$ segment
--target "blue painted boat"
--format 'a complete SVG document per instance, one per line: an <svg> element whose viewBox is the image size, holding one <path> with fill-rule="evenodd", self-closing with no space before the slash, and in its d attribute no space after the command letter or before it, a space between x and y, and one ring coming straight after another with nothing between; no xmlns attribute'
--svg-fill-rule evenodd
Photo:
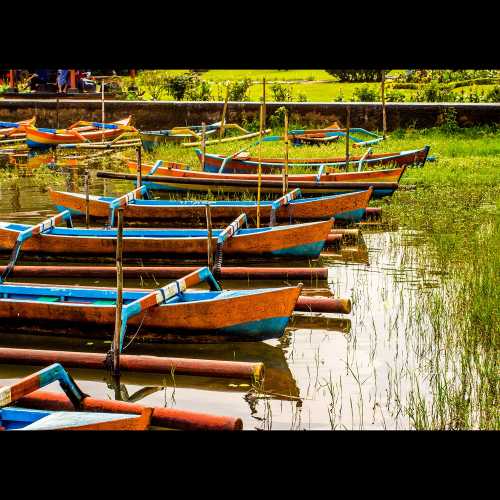
<svg viewBox="0 0 500 500"><path fill-rule="evenodd" d="M276 288L226 291L222 289L207 268L201 269L156 291L137 289L123 289L123 339L127 327L137 340L163 342L182 342L258 341L281 336L293 312L302 286ZM28 332L44 335L80 336L111 339L114 331L117 293L115 288L87 287L5 283L0 285L0 330L12 332ZM209 282L210 290L196 289L188 290L203 281Z"/></svg>
<svg viewBox="0 0 500 500"><path fill-rule="evenodd" d="M0 387L0 430L143 430L149 428L152 410L148 409L141 415L134 414L69 411L56 411L31 409L13 406L19 400L37 390L57 381L77 410L81 405L86 396L80 389L71 377L59 363L55 363L9 386Z"/></svg>

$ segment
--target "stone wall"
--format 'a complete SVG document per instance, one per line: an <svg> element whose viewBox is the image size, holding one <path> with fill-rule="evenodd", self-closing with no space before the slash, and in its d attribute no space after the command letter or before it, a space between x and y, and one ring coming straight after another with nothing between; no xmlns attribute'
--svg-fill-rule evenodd
<svg viewBox="0 0 500 500"><path fill-rule="evenodd" d="M131 114L135 126L142 129L164 129L182 125L199 125L203 121L208 123L220 120L223 102L211 102L135 101L113 100L105 102L105 121L117 120ZM442 123L447 109L452 108L456 110L458 125L465 126L484 124L500 123L500 104L418 103L387 103L387 130L410 127L425 128L436 126ZM63 128L80 119L101 121L101 101L68 99L55 100L15 99L0 99L0 121L16 121L37 115L37 126ZM382 128L380 103L267 103L267 117L271 116L278 107L286 105L291 114L290 123L307 126L320 127L328 124L335 120L344 126L347 104L351 109L351 126L375 130ZM228 106L228 121L240 123L244 117L248 122L258 118L259 102L230 102Z"/></svg>

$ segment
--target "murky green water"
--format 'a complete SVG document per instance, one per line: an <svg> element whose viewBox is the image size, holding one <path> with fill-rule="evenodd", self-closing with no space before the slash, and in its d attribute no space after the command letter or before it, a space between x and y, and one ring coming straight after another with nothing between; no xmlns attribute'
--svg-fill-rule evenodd
<svg viewBox="0 0 500 500"><path fill-rule="evenodd" d="M330 266L329 280L319 284L323 294L328 287L336 296L351 297L354 311L348 316L301 313L295 315L282 339L268 342L209 345L132 345L124 352L159 354L197 358L265 362L267 373L264 391L253 391L246 381L235 380L123 373L121 392L122 398L149 406L164 406L242 417L245 429L329 429L333 428L362 429L399 429L411 426L403 410L410 380L418 368L422 346L418 336L412 335L415 293L438 286L440 278L414 251L420 243L418 235L384 230L379 227L364 227L362 244L339 252L329 251L312 265ZM37 185L37 179L28 175L17 182L0 185L0 220L36 223L53 213L45 187ZM2 334L0 345L105 352L109 349L109 342L44 338ZM104 371L72 370L70 370L85 392L99 398L115 398L115 389ZM0 384L5 384L34 371L35 367L19 367L0 365ZM123 193L129 184L93 179L91 193ZM276 282L224 282L226 288L278 286ZM77 174L67 173L64 189L81 189L81 180ZM70 284L112 285L113 281L76 279L61 281ZM141 286L140 281L128 280L126 286ZM153 282L143 282L142 286L154 286ZM60 390L55 383L49 390Z"/></svg>

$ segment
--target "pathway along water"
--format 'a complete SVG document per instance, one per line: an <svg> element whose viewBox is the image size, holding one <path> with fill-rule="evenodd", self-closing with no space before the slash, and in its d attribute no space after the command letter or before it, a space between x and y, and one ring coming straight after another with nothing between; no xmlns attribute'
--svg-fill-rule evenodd
<svg viewBox="0 0 500 500"><path fill-rule="evenodd" d="M195 358L265 362L266 382L261 392L251 391L249 383L241 380L211 379L171 375L123 374L120 387L115 388L105 371L85 370L70 370L82 389L98 398L114 398L118 392L124 400L139 402L143 405L175 407L194 411L241 417L245 429L325 429L336 428L391 429L412 427L403 409L410 390L412 377L417 377L421 390L426 387L426 371L418 372L420 354L424 348L420 330L425 327L412 317L417 291L438 286L438 281L427 264L416 255L414 243L418 244L418 238L398 232L363 229L365 246L347 248L341 253L331 252L316 264L331 267L329 288L338 296L352 297L354 310L348 317L318 316L304 313L292 321L283 338L278 341L213 345L180 345L166 346L133 344L123 352ZM53 213L47 194L37 178L27 177L0 186L0 219L35 224ZM109 349L109 342L74 339L70 340L1 334L0 347L29 346L33 348L104 352ZM0 365L0 384L7 384L32 371L32 367ZM72 284L113 286L113 280L86 279L73 279ZM156 287L152 280L125 280L125 286ZM123 187L108 181L106 188L107 195L123 192ZM102 194L104 180L94 180L90 192ZM250 285L245 281L224 283L226 287L244 288ZM276 282L252 282L251 286L276 286ZM74 188L75 177L68 177L68 188ZM53 283L65 280L46 279Z"/></svg>

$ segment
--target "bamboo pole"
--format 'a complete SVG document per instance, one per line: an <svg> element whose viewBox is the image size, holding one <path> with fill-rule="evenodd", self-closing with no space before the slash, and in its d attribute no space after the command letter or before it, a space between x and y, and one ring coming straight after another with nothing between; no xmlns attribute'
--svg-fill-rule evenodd
<svg viewBox="0 0 500 500"><path fill-rule="evenodd" d="M206 126L205 122L202 122L202 136L201 140L202 154L202 159L201 163L202 171L204 171L205 164L206 144Z"/></svg>
<svg viewBox="0 0 500 500"><path fill-rule="evenodd" d="M118 376L120 372L120 336L122 324L123 289L123 217L123 208L117 208L117 219L118 227L117 232L116 255L116 268L117 288L116 305L115 328L113 340L113 375Z"/></svg>
<svg viewBox="0 0 500 500"><path fill-rule="evenodd" d="M263 91L262 102L260 108L260 117L259 134L258 165L258 175L257 198L257 203L256 226L258 228L260 228L260 210L261 192L262 170L262 140L265 120L264 116L265 110L265 78L263 78Z"/></svg>
<svg viewBox="0 0 500 500"><path fill-rule="evenodd" d="M385 93L385 70L382 70L381 88L382 110L382 120L383 134L383 138L386 139L386 114Z"/></svg>
<svg viewBox="0 0 500 500"><path fill-rule="evenodd" d="M213 266L213 262L212 239L212 226L211 211L211 207L209 203L207 203L206 206L207 233L207 263L210 270L212 270Z"/></svg>
<svg viewBox="0 0 500 500"><path fill-rule="evenodd" d="M89 220L90 220L89 215L89 170L85 168L84 174L84 178L85 198L85 218L86 228L88 229L90 225Z"/></svg>
<svg viewBox="0 0 500 500"><path fill-rule="evenodd" d="M105 119L104 90L104 79L102 79L101 82L101 123L103 124L105 123ZM101 142L104 142L104 132L105 130L103 126L102 131Z"/></svg>
<svg viewBox="0 0 500 500"><path fill-rule="evenodd" d="M284 131L285 153L285 160L283 172L283 196L288 192L288 173L289 151L288 126L288 112L285 108L284 125Z"/></svg>
<svg viewBox="0 0 500 500"><path fill-rule="evenodd" d="M59 97L57 94L56 99L56 129L59 129Z"/></svg>
<svg viewBox="0 0 500 500"><path fill-rule="evenodd" d="M229 85L226 85L226 93L222 114L221 121L221 125L219 133L219 141L223 139L222 138L224 134L224 128L225 120L227 109L229 93Z"/></svg>
<svg viewBox="0 0 500 500"><path fill-rule="evenodd" d="M137 165L137 187L142 187L142 148L140 144L136 149Z"/></svg>
<svg viewBox="0 0 500 500"><path fill-rule="evenodd" d="M349 147L350 121L350 106L347 106L346 113L346 163L345 168L347 172L349 168Z"/></svg>

